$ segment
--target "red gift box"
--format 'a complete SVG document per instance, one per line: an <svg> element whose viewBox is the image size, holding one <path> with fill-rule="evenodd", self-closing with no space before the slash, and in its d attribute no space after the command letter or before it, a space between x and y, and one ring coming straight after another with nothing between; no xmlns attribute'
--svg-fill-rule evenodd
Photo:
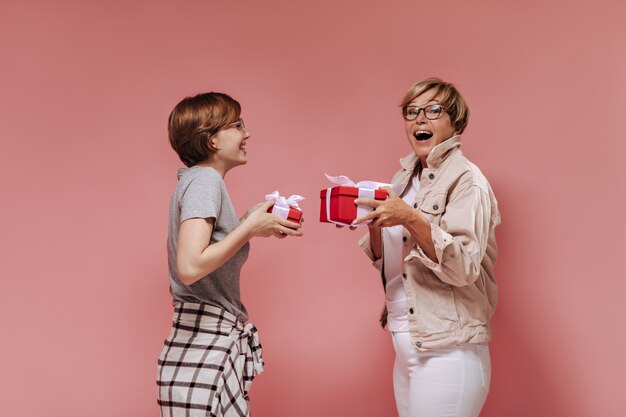
<svg viewBox="0 0 626 417"><path fill-rule="evenodd" d="M302 220L302 216L303 212L301 210L293 208L294 207L289 207L289 211L286 219L293 222L300 224ZM276 205L272 205L267 211L268 213L275 214L275 213L273 213L275 206ZM288 209L281 207L276 207L277 209L286 210ZM281 216L276 213L278 217L284 218L284 216Z"/></svg>
<svg viewBox="0 0 626 417"><path fill-rule="evenodd" d="M330 218L335 222L339 222L348 224L355 220L357 215L357 205L353 202L358 197L359 187L343 186L337 186L330 189ZM327 212L327 189L320 190L320 222L331 222L328 217ZM386 190L374 190L374 198L377 200L384 200L389 196Z"/></svg>

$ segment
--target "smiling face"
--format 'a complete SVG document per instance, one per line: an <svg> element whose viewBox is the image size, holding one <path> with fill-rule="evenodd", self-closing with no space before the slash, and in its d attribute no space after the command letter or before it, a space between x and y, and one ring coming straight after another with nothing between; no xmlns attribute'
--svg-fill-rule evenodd
<svg viewBox="0 0 626 417"><path fill-rule="evenodd" d="M212 144L216 141L222 143L222 136L224 140L223 148L226 152L223 157L227 163L223 166L230 169L234 163L239 164L245 163L245 150L243 155L236 155L232 150L232 142L242 141L241 136L249 137L240 118L241 108L240 104L226 93L210 92L187 97L179 102L171 112L168 121L168 131L171 146L177 153L184 164L189 167L196 165L206 166L215 159L214 154L219 150ZM227 140L234 132L239 130L240 134L231 140ZM243 146L236 145L236 149Z"/></svg>
<svg viewBox="0 0 626 417"><path fill-rule="evenodd" d="M247 164L246 142L250 138L250 134L245 128L241 119L219 131L210 138L212 144L217 150L212 156L211 161L217 165L216 168L224 174L229 170L237 166Z"/></svg>
<svg viewBox="0 0 626 417"><path fill-rule="evenodd" d="M409 88L401 102L400 107L402 108L405 121L405 129L407 137L411 146L421 162L422 166L426 167L427 157L433 148L453 136L462 134L467 126L469 118L469 109L463 97L453 84L444 81L438 78L427 78L414 84Z"/></svg>
<svg viewBox="0 0 626 417"><path fill-rule="evenodd" d="M433 148L456 134L449 115L444 107L437 119L432 120L426 117L425 111L429 112L429 117L435 117L439 108L435 106L441 105L437 96L433 97L432 93L426 92L416 98L408 104L408 111L414 115L416 111L419 113L414 120L405 120L405 131L410 144L415 154L420 160L423 167L427 167L426 159ZM417 111L416 107L422 109Z"/></svg>

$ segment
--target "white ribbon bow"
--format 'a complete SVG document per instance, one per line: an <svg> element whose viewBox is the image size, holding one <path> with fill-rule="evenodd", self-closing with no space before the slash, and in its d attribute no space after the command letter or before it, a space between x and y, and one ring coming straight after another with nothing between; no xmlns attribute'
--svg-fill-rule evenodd
<svg viewBox="0 0 626 417"><path fill-rule="evenodd" d="M293 208L297 210L302 211L299 207L298 203L306 198L299 195L291 195L290 197L286 198L280 195L278 191L275 191L265 196L266 201L274 199L275 203L271 213L274 214L281 218L286 219L288 218L290 208Z"/></svg>
<svg viewBox="0 0 626 417"><path fill-rule="evenodd" d="M361 181L356 183L349 178L345 176L336 176L338 177L330 176L325 173L325 175L329 181L340 186L348 186L367 189L374 190L384 187L389 187L390 184L372 181Z"/></svg>
<svg viewBox="0 0 626 417"><path fill-rule="evenodd" d="M291 207L300 210L298 203L306 198L299 195L291 195L288 199L280 195L278 191L275 191L265 196L266 201L274 199L276 200L275 205L276 206L288 208Z"/></svg>

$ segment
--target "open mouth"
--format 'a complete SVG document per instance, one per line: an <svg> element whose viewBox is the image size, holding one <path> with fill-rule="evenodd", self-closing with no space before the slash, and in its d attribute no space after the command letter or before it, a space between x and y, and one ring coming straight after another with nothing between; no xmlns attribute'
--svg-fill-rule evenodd
<svg viewBox="0 0 626 417"><path fill-rule="evenodd" d="M430 139L433 135L433 133L428 131L423 130L419 130L413 133L414 138L418 141L424 141Z"/></svg>

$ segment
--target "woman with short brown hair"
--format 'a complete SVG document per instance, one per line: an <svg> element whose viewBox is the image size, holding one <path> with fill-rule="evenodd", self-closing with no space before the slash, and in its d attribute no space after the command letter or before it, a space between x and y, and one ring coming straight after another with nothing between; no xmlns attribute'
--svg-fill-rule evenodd
<svg viewBox="0 0 626 417"><path fill-rule="evenodd" d="M256 329L248 320L248 314L240 298L240 272L249 252L249 240L254 237L274 237L301 236L300 225L277 217L267 212L273 200L253 206L242 219L238 219L229 197L223 178L232 169L247 163L246 143L251 138L240 116L241 108L237 101L223 93L207 93L183 99L171 112L168 125L170 144L187 167L178 171L179 180L171 198L168 240L169 282L175 310L172 329L162 348L158 363L158 402L162 417L214 417L249 417L248 392L252 380L263 368L260 345Z"/></svg>

